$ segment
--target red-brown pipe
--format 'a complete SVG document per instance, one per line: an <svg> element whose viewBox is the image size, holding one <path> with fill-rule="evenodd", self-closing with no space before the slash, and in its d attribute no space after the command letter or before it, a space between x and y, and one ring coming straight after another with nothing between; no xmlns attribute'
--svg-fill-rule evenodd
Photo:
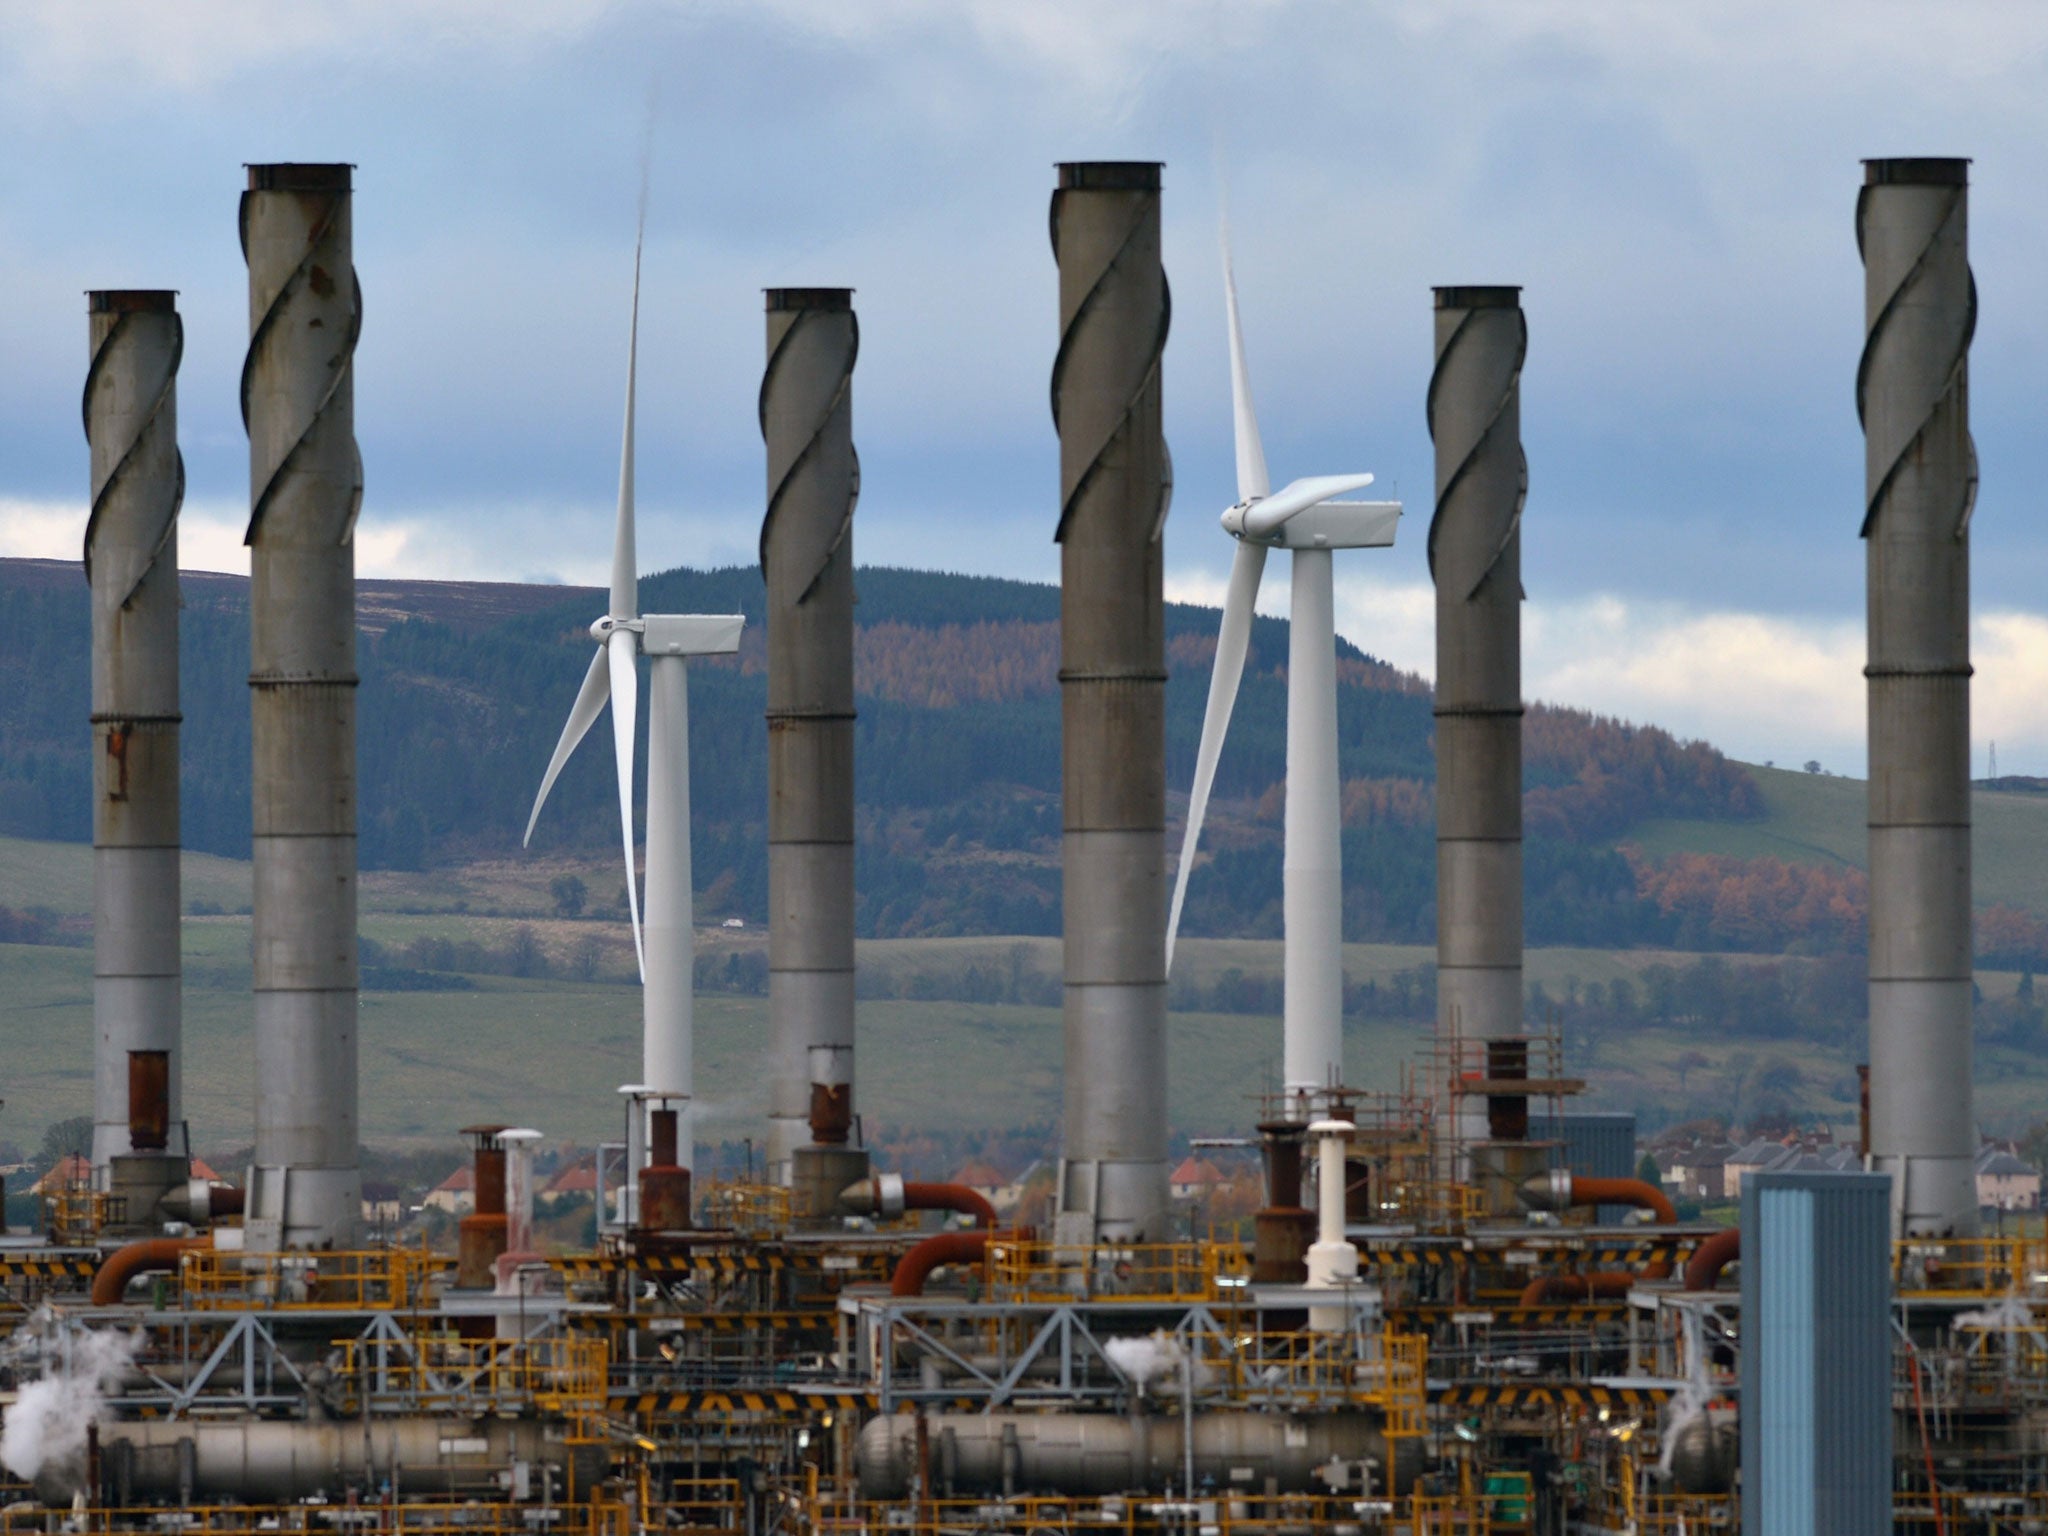
<svg viewBox="0 0 2048 1536"><path fill-rule="evenodd" d="M1594 1206L1604 1204L1621 1204L1652 1211L1660 1224L1671 1225L1679 1221L1675 1208L1663 1191L1643 1180L1632 1178L1597 1178L1573 1174L1570 1179L1572 1206Z"/></svg>
<svg viewBox="0 0 2048 1536"><path fill-rule="evenodd" d="M1541 1276L1530 1282L1520 1294L1518 1305L1525 1308L1540 1306L1549 1302L1623 1298L1639 1279L1665 1278L1650 1272L1659 1266L1652 1265L1640 1275L1623 1272L1599 1272L1583 1274L1554 1274ZM1670 1268L1667 1263L1663 1268L1667 1276Z"/></svg>
<svg viewBox="0 0 2048 1536"><path fill-rule="evenodd" d="M1673 1266L1670 1258L1659 1258L1637 1272L1603 1272L1538 1276L1524 1288L1518 1304L1530 1308L1558 1300L1609 1299L1625 1297L1631 1287L1639 1283L1669 1279ZM1568 1204L1576 1207L1618 1203L1652 1211L1660 1223L1670 1225L1678 1222L1675 1207L1661 1190L1641 1179L1601 1178L1568 1174Z"/></svg>
<svg viewBox="0 0 2048 1536"><path fill-rule="evenodd" d="M1687 1291L1705 1291L1714 1289L1724 1267L1740 1257L1741 1236L1739 1227L1730 1226L1711 1236L1698 1247L1686 1265L1683 1282Z"/></svg>
<svg viewBox="0 0 2048 1536"><path fill-rule="evenodd" d="M904 1209L909 1210L945 1210L971 1216L981 1230L992 1229L996 1223L996 1213L991 1203L978 1192L968 1187L954 1184L910 1182L903 1183Z"/></svg>
<svg viewBox="0 0 2048 1536"><path fill-rule="evenodd" d="M923 1239L904 1254L892 1274L891 1295L897 1297L913 1297L922 1295L924 1285L931 1272L943 1265L983 1261L992 1232L985 1228L970 1231L938 1233Z"/></svg>
<svg viewBox="0 0 2048 1536"><path fill-rule="evenodd" d="M119 1305L129 1283L139 1275L155 1271L176 1270L185 1252L210 1246L210 1238L156 1238L129 1243L105 1258L94 1278L91 1290L91 1302L97 1306Z"/></svg>

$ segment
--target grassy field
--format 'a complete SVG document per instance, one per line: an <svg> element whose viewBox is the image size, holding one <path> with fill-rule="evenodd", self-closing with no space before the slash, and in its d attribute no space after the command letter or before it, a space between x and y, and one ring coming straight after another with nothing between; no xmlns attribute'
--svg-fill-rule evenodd
<svg viewBox="0 0 2048 1536"><path fill-rule="evenodd" d="M639 993L620 985L477 977L474 991L363 994L360 1119L365 1140L387 1142L450 1138L460 1125L492 1119L530 1122L552 1134L587 1141L617 1133L616 1085L639 1076ZM863 1116L872 1124L910 1124L944 1130L1050 1123L1060 1115L1061 1014L1059 1008L874 999L859 1004ZM48 1123L90 1110L91 958L88 950L0 945L0 996L9 1038L0 1136L32 1146ZM187 925L185 1111L200 1145L215 1145L246 1137L255 1072L247 1045L253 1016L245 966L224 965L223 940L246 939L246 926L211 921ZM1278 1022L1233 1015L1175 1014L1168 1086L1177 1126L1217 1132L1250 1124L1250 1094L1266 1084L1278 1049ZM697 1000L697 1069L706 1140L753 1134L766 1114L761 1045L766 1019L765 998L710 995ZM1392 1087L1418 1026L1354 1030L1351 1047L1368 1083Z"/></svg>
<svg viewBox="0 0 2048 1536"><path fill-rule="evenodd" d="M418 937L476 941L496 950L527 925L558 965L595 940L600 982L476 977L468 991L364 993L360 1123L371 1142L451 1140L455 1127L483 1119L528 1120L553 1135L587 1142L617 1133L616 1085L638 1075L638 991L617 983L630 974L630 941L619 921L554 917L548 881L575 872L601 903L618 883L609 863L518 859L421 874L371 873L362 879L362 933L396 951ZM900 994L860 1003L862 1111L869 1123L959 1129L1051 1123L1060 1113L1061 1016L1058 1008L904 998L917 976L958 978L975 968L1058 977L1061 947L1055 938L987 937L862 942L858 961L873 990ZM1570 1068L1594 1085L1588 1103L1670 1116L1737 1115L1760 1086L1793 1084L1808 1107L1843 1121L1853 1116L1855 1054L1802 1041L1758 1042L1646 1029L1575 1046ZM246 1139L252 1086L247 863L189 854L184 864L186 991L186 1111L202 1146ZM47 1124L90 1106L91 951L0 945L0 1138L33 1146ZM1861 863L1865 846L1862 782L1758 768L1770 813L1755 824L1652 823L1639 830L1644 848ZM1244 1130L1255 1093L1270 1084L1278 1056L1278 1019L1176 1012L1172 1023L1169 1088L1175 1127L1198 1134ZM711 993L698 999L698 1073L706 1139L752 1135L762 1123L764 998ZM1978 899L2048 910L2048 798L1984 793L1976 798ZM82 914L91 908L90 848L0 838L0 905ZM1977 1062L1979 1116L1988 1129L2017 1130L2048 1114L2048 1064L2025 1052L1980 1047ZM1554 992L1696 957L1660 951L1541 950L1528 953L1527 977ZM1347 1041L1354 1081L1391 1090L1426 1033L1416 1022L1352 1023ZM1205 984L1230 971L1277 976L1281 946L1268 940L1184 940L1176 970ZM1432 964L1429 947L1346 945L1345 969L1355 982ZM699 936L706 952L761 950L764 932L710 929ZM1988 995L2010 993L2017 977L1987 972L1978 979Z"/></svg>
<svg viewBox="0 0 2048 1536"><path fill-rule="evenodd" d="M1767 816L1754 822L1651 821L1633 830L1630 837L1651 855L1686 852L1774 858L1797 863L1831 863L1867 867L1867 788L1866 781L1750 766L1766 800ZM2048 796L1978 791L1973 796L1973 881L1978 905L2008 904L2048 917Z"/></svg>

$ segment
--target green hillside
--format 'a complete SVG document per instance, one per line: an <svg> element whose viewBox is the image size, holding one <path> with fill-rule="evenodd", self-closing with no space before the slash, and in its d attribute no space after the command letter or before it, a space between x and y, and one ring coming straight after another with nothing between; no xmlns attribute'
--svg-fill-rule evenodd
<svg viewBox="0 0 2048 1536"><path fill-rule="evenodd" d="M362 1005L361 1107L364 1138L376 1144L445 1142L455 1126L495 1118L533 1121L553 1135L588 1141L612 1135L616 1084L636 1074L639 1001L624 924L612 918L555 916L546 884L571 863L543 860L367 875L364 884L365 989ZM1545 946L1528 952L1531 1024L1561 1031L1572 1071L1588 1077L1598 1105L1635 1109L1648 1125L1707 1115L1741 1119L1778 1109L1842 1122L1853 1115L1854 1065L1862 1056L1861 961ZM1047 936L993 936L868 940L859 943L862 1112L868 1124L977 1135L1056 1122L1060 1097L1059 940ZM47 1126L90 1105L91 955L82 921L91 901L88 847L0 838L0 907L50 910L66 942L0 945L0 1018L8 1045L0 1139L32 1147ZM1280 944L1262 939L1184 939L1176 964L1170 1060L1173 1124L1187 1134L1241 1133L1277 1065ZM251 1097L248 865L204 856L188 859L187 901L219 912L185 920L186 1110L203 1147L246 1141ZM763 1111L764 932L713 927L700 931L699 1082L707 1141L757 1136ZM1348 944L1345 950L1350 1075L1363 1087L1392 1090L1421 1053L1433 1011L1433 950L1427 946ZM2039 1120L2048 1089L2048 1033L2014 997L2017 974L1985 971L1978 1046L1979 1116L1988 1129L2016 1132ZM535 974L504 974L524 935ZM573 979L585 948L594 955L593 981ZM417 970L420 959L473 971Z"/></svg>
<svg viewBox="0 0 2048 1536"><path fill-rule="evenodd" d="M1650 819L1635 826L1630 837L1649 854L1694 853L1783 860L1794 864L1830 864L1861 869L1867 868L1867 786L1864 780L1747 765L1764 798L1765 815L1749 822ZM1978 906L2011 905L2048 918L2048 795L1978 789L1972 796L1974 892Z"/></svg>
<svg viewBox="0 0 2048 1536"><path fill-rule="evenodd" d="M869 567L857 574L857 930L865 938L1060 932L1058 590L1051 585ZM359 859L365 872L421 874L440 890L414 900L503 910L506 897L459 872L484 865L524 889L526 872L552 861L585 881L592 910L622 906L611 754L601 731L568 764L527 854L518 846L535 788L587 663L593 591L438 582L364 582L358 591ZM1760 806L1748 775L1709 747L1573 711L1532 707L1527 732L1530 934L1535 943L1645 943L1671 939L1614 844L1647 816L1744 819ZM1433 745L1430 689L1340 642L1338 736L1346 799L1347 938L1428 944L1434 937ZM83 842L90 836L87 589L75 565L0 559L0 835ZM743 613L750 621L739 656L694 662L691 681L694 865L705 909L757 922L766 919L764 593L755 569L661 573L641 583L650 610ZM1184 928L1193 935L1278 934L1287 626L1260 617L1218 780L1202 870L1191 887ZM194 852L241 858L248 852L247 581L198 574L184 580L180 651L183 841ZM1218 616L1214 609L1167 605L1166 770L1177 788L1191 779ZM229 907L194 883L194 900Z"/></svg>

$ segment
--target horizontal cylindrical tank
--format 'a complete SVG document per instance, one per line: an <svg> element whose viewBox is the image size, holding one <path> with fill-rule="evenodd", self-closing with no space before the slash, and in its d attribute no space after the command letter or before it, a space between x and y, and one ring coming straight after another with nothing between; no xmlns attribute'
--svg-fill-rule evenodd
<svg viewBox="0 0 2048 1536"><path fill-rule="evenodd" d="M504 1492L514 1460L567 1472L572 1453L560 1429L529 1420L416 1417L379 1418L350 1421L279 1421L275 1420L100 1422L99 1437L104 1477L114 1485L125 1479L129 1496L139 1500L192 1497L281 1502L393 1483L402 1494L490 1496ZM601 1452L578 1446L574 1480L579 1488L591 1486L602 1473Z"/></svg>
<svg viewBox="0 0 2048 1536"><path fill-rule="evenodd" d="M924 1416L927 1446L951 1445L946 1457L955 1493L1014 1491L1091 1495L1179 1488L1189 1467L1183 1421L1178 1416L1134 1417L1107 1414L939 1413ZM1372 1486L1384 1488L1389 1452L1378 1416L1352 1412L1297 1417L1242 1409L1197 1412L1192 1427L1192 1469L1195 1480L1263 1489L1269 1478L1282 1493L1323 1491L1319 1475L1334 1462L1378 1464ZM856 1444L856 1458L862 1498L903 1498L918 1467L917 1427L912 1414L880 1415L864 1426ZM1404 1458L1395 1479L1404 1488L1414 1473Z"/></svg>

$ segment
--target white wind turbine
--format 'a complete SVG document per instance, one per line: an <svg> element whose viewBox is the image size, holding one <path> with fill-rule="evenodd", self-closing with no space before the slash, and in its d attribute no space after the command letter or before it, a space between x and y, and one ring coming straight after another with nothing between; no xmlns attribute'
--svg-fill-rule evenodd
<svg viewBox="0 0 2048 1536"><path fill-rule="evenodd" d="M621 472L608 612L589 627L599 645L541 783L526 832L527 843L558 773L610 700L630 913L643 988L643 1082L662 1095L684 1099L677 1151L683 1166L691 1166L693 1144L686 1097L692 1092L692 1006L694 955L690 830L687 657L736 652L744 620L742 615L640 615L638 608L634 502L635 402L640 255L637 242ZM646 908L644 943L635 876L632 787L637 707L637 653L649 657L649 739L645 854Z"/></svg>
<svg viewBox="0 0 2048 1536"><path fill-rule="evenodd" d="M1167 964L1170 969L1189 878L1220 752L1242 676L1261 577L1269 548L1290 551L1292 568L1288 677L1283 905L1285 934L1283 1080L1292 1113L1310 1119L1322 1110L1322 1091L1342 1081L1342 900L1332 550L1391 546L1401 510L1399 502L1350 502L1333 499L1373 482L1369 473L1301 478L1272 495L1249 384L1226 228L1223 255L1231 364L1238 501L1222 515L1223 529L1238 541L1226 594L1167 934Z"/></svg>

